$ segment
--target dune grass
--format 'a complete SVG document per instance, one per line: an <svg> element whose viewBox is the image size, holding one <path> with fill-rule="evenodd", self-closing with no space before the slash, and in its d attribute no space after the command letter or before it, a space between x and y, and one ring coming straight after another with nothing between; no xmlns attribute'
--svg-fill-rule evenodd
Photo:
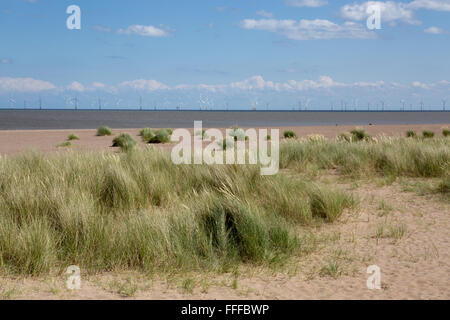
<svg viewBox="0 0 450 320"><path fill-rule="evenodd" d="M308 245L299 237L298 226L315 226L336 221L346 209L354 208L358 202L352 195L330 186L296 178L282 172L274 176L261 176L259 166L223 165L215 166L199 165L193 166L172 164L169 154L152 147L121 153L80 151L45 155L29 153L20 156L0 158L0 274L44 275L62 271L70 265L79 265L84 272L92 273L110 271L135 270L147 273L201 271L226 272L240 264L246 264L275 267L308 251ZM335 170L342 175L357 176L371 175L440 178L439 192L447 193L449 189L450 156L449 139L442 137L429 139L387 138L348 142L344 140L307 139L286 141L281 145L280 166L302 172L310 170Z"/></svg>
<svg viewBox="0 0 450 320"><path fill-rule="evenodd" d="M398 177L443 177L450 169L450 141L445 138L421 139L395 138L380 138L379 140L354 142L349 142L344 139L329 141L325 140L319 143L310 141L287 141L281 145L280 154L280 168L292 168L300 172L306 172L312 168L317 168L321 170L337 170L338 173L349 176L371 176L378 175Z"/></svg>
<svg viewBox="0 0 450 320"><path fill-rule="evenodd" d="M70 134L67 139L68 141L79 140L81 139L75 134Z"/></svg>
<svg viewBox="0 0 450 320"><path fill-rule="evenodd" d="M136 142L130 134L126 133L121 133L119 136L113 139L113 147L118 147L123 151L129 151L133 149L135 147L136 143Z"/></svg>
<svg viewBox="0 0 450 320"><path fill-rule="evenodd" d="M150 128L145 128L141 130L139 134L141 136L142 140L143 141L148 143L153 137L154 139L155 134L154 130Z"/></svg>
<svg viewBox="0 0 450 320"><path fill-rule="evenodd" d="M120 270L139 270L145 272L171 272L193 270L225 271L240 263L272 266L283 262L302 251L296 231L299 225L313 225L336 220L346 207L352 207L352 196L315 183L295 180L282 174L270 177L261 177L258 166L175 166L168 155L152 148L125 153L75 152L43 155L31 153L16 157L0 159L0 273L39 275L62 271L69 265L78 264L84 272L98 272Z"/></svg>
<svg viewBox="0 0 450 320"><path fill-rule="evenodd" d="M71 147L72 145L73 144L69 141L66 141L66 142L61 143L56 146L59 148Z"/></svg>
<svg viewBox="0 0 450 320"><path fill-rule="evenodd" d="M283 134L284 138L289 139L293 139L297 138L297 136L294 131L290 130L285 130Z"/></svg>
<svg viewBox="0 0 450 320"><path fill-rule="evenodd" d="M102 126L97 129L97 136L109 136L113 135L113 134L112 130L108 127L106 126Z"/></svg>
<svg viewBox="0 0 450 320"><path fill-rule="evenodd" d="M153 144L162 144L170 142L171 130L169 129L161 129L157 131L156 131L153 137L148 140L148 143Z"/></svg>
<svg viewBox="0 0 450 320"><path fill-rule="evenodd" d="M450 129L449 129L446 128L442 129L442 135L445 137L450 137Z"/></svg>

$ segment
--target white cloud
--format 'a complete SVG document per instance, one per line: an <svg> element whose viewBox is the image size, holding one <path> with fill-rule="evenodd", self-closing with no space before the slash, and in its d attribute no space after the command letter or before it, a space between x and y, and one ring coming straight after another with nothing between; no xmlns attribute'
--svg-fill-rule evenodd
<svg viewBox="0 0 450 320"><path fill-rule="evenodd" d="M106 87L105 84L98 82L94 82L92 85L93 88L98 89L104 89Z"/></svg>
<svg viewBox="0 0 450 320"><path fill-rule="evenodd" d="M324 89L352 87L381 87L385 85L384 81L370 82L365 82L347 83L337 82L328 76L320 76L318 80L303 80L299 81L293 80L289 80L285 82L280 82L266 81L262 76L258 75L239 82L234 82L229 85L229 88L243 90L263 90L286 91L303 91L315 89Z"/></svg>
<svg viewBox="0 0 450 320"><path fill-rule="evenodd" d="M369 1L359 4L356 3L343 6L340 11L343 18L348 19L354 21L362 21L367 19L371 14L366 12L370 6L376 5L380 6L381 12L381 18L383 22L387 22L394 23L398 21L404 22L410 24L421 24L421 22L414 17L414 13L413 8L410 8L408 4L390 1L383 2L381 1Z"/></svg>
<svg viewBox="0 0 450 320"><path fill-rule="evenodd" d="M132 35L134 34L149 37L166 37L170 36L170 32L161 28L159 28L149 25L151 26L137 25L132 25L124 29L120 29L116 32L119 34Z"/></svg>
<svg viewBox="0 0 450 320"><path fill-rule="evenodd" d="M51 83L46 81L29 78L18 78L2 77L0 80L0 90L3 91L31 92L38 92L47 90L51 90L57 87Z"/></svg>
<svg viewBox="0 0 450 320"><path fill-rule="evenodd" d="M415 88L420 88L425 90L429 90L433 88L438 88L444 86L450 86L450 81L445 80L441 80L441 81L433 83L423 83L418 81L414 81L412 84L412 87Z"/></svg>
<svg viewBox="0 0 450 320"><path fill-rule="evenodd" d="M118 85L121 87L126 87L131 88L137 90L152 91L169 89L170 88L166 85L162 83L155 80L136 79L138 80L126 81Z"/></svg>
<svg viewBox="0 0 450 320"><path fill-rule="evenodd" d="M0 64L10 64L12 63L10 59L5 58L1 58L0 60Z"/></svg>
<svg viewBox="0 0 450 320"><path fill-rule="evenodd" d="M84 92L86 90L85 88L80 82L74 81L69 86L68 84L67 89L71 91Z"/></svg>
<svg viewBox="0 0 450 320"><path fill-rule="evenodd" d="M264 10L260 10L256 12L257 15L267 18L271 18L273 17L273 13L267 12Z"/></svg>
<svg viewBox="0 0 450 320"><path fill-rule="evenodd" d="M433 26L431 27L430 27L424 30L425 33L434 34L444 34L445 32L444 30L434 26Z"/></svg>
<svg viewBox="0 0 450 320"><path fill-rule="evenodd" d="M328 1L326 0L286 0L285 2L287 6L302 7L319 7L324 6L328 4Z"/></svg>
<svg viewBox="0 0 450 320"><path fill-rule="evenodd" d="M293 40L307 40L328 39L351 38L367 39L377 37L374 33L367 30L360 24L349 22L339 25L330 21L317 19L315 20L299 20L301 21L289 20L263 19L260 20L246 19L241 22L240 26L245 29L250 30L260 30L267 31L282 35Z"/></svg>
<svg viewBox="0 0 450 320"><path fill-rule="evenodd" d="M416 88L426 89L430 89L430 85L425 84L418 81L416 81L412 83L412 86Z"/></svg>
<svg viewBox="0 0 450 320"><path fill-rule="evenodd" d="M408 4L409 9L410 8L415 9L425 9L439 11L450 11L450 0L415 0Z"/></svg>

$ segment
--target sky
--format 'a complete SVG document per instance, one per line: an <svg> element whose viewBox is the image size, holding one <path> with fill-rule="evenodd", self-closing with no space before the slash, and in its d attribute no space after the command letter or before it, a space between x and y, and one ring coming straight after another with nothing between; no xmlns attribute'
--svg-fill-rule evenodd
<svg viewBox="0 0 450 320"><path fill-rule="evenodd" d="M45 108L101 108L259 109L371 109L441 107L450 105L450 0L359 1L349 0L227 0L166 0L162 1L150 0L1 0L0 8L0 108L35 108L41 105ZM80 29L68 29L67 21L73 13L66 10L73 4L80 8ZM369 29L367 21L372 14L371 5L379 7L381 29Z"/></svg>

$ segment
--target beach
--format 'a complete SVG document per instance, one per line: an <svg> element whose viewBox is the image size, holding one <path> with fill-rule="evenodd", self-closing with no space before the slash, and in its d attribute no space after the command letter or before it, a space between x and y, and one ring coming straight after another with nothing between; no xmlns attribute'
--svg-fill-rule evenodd
<svg viewBox="0 0 450 320"><path fill-rule="evenodd" d="M304 209L297 207L297 193L283 187L283 181L305 183L307 194L318 187L328 191L319 192L320 201L325 201L325 212L334 212L326 203L342 193L356 200L349 208L336 202L340 214L330 221L317 224L305 222L293 224L293 229L301 244L301 250L280 266L272 267L244 262L235 265L231 271L191 270L181 271L175 268L173 272L142 271L138 268L121 267L111 271L107 268L98 272L82 271L82 285L80 290L70 291L65 286L66 274L49 268L43 276L11 276L6 273L0 276L0 299L285 299L289 300L328 299L444 299L450 299L448 216L450 209L447 189L443 189L448 164L448 138L443 137L443 128L448 128L448 121L434 124L396 124L296 126L257 126L256 129L279 129L281 138L285 131L292 130L298 139L282 139L282 168L273 181L278 184L273 191L281 194L267 201L251 185L245 201L256 195L255 205L273 204L275 214L287 214L294 205L293 215ZM112 139L122 133L129 133L139 145L137 158L145 154L151 158L154 150L139 137L140 128L112 128L113 136L97 136L97 129L0 130L0 155L17 173L10 172L5 165L1 168L11 187L21 192L9 192L3 205L12 212L24 204L31 212L39 202L45 208L49 198L59 208L58 215L67 212L85 214L83 208L95 212L83 194L95 184L110 183L112 200L143 192L135 187L134 179L158 179L159 188L166 188L169 199L188 196L193 189L174 194L173 187L178 178L169 183L167 177L181 170L199 184L206 183L197 166L167 169L166 175L142 158L132 165L119 165L120 161L131 161L117 148L112 147ZM176 210L172 201L151 203L144 213L154 215L164 209L163 220L169 215L179 216L178 210L199 210L207 197L195 192ZM342 143L335 145L350 150L338 156L339 149L333 149L336 136L357 128L375 139L349 144ZM381 290L369 290L366 283L368 277L367 268L372 264L381 268ZM230 180L231 188L243 188L248 182L234 180L247 174L243 168L241 173ZM210 189L226 205L228 192L221 187ZM309 135L321 135L329 142L323 150L320 143L308 141ZM72 192L79 189L79 203L66 212L73 201L73 196L61 190L66 188ZM127 209L107 207L128 222ZM296 149L306 143L311 153L299 158ZM65 181L75 176L79 184L92 178L85 186L73 186ZM137 170L136 165L148 168L137 177L130 175L129 170ZM174 143L157 145L157 150L171 151ZM319 161L337 161L340 156L343 162L323 167ZM70 146L61 146L72 133L80 140L72 140ZM423 131L433 132L436 138L426 139L421 137ZM41 168L29 177L27 166ZM121 219L104 225L120 228ZM123 205L133 211L136 204L134 200ZM406 131L415 131L418 137L406 138ZM116 165L112 180L103 180ZM229 181L215 177L212 185ZM22 156L27 151L39 151L38 155ZM297 160L286 163L286 152ZM359 158L361 152L368 153L364 161ZM60 187L46 183L53 179ZM61 267L75 262L64 260ZM41 159L47 159L54 167L50 167ZM30 188L23 199L21 191ZM91 177L87 167L98 177ZM119 241L131 241L128 236ZM126 258L120 254L119 263ZM401 154L402 147L409 154ZM165 163L162 158L155 163ZM194 134L190 125L185 126ZM97 187L88 192L96 193ZM262 179L256 185L268 180Z"/></svg>
<svg viewBox="0 0 450 320"><path fill-rule="evenodd" d="M69 134L75 133L81 140L72 141L72 149L84 150L112 150L112 137L100 137L96 136L96 129L56 129L54 130L0 130L0 154L7 155L17 154L26 151L31 151L52 152L64 149L57 146L65 141ZM295 132L298 137L305 137L312 134L319 134L329 138L334 138L340 134L351 130L356 127L360 127L366 130L370 135L377 136L404 136L407 130L411 130L415 131L419 134L424 130L430 130L439 135L443 127L448 127L448 123L440 124L391 125L363 125L357 126L351 125L315 126L255 127L256 128L275 128L280 130L280 138L285 130L291 130ZM135 137L138 142L141 146L146 146L138 136L139 132L141 128L128 129L120 127L118 128L113 127L115 134L128 133ZM162 148L170 148L170 145L163 145ZM224 131L225 127L218 127ZM192 128L192 126L188 126L185 128ZM189 130L193 133L193 128Z"/></svg>

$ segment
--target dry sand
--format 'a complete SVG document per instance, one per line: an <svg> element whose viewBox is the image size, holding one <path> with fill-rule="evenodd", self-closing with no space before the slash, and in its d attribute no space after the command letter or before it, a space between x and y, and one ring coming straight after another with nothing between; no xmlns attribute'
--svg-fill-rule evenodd
<svg viewBox="0 0 450 320"><path fill-rule="evenodd" d="M45 152L64 150L67 148L59 148L56 146L66 141L69 134L74 133L81 139L78 141L72 141L72 149L105 150L111 149L110 148L113 137L96 137L96 130L86 129L80 130L22 130L0 131L0 154L6 155L11 154L17 154L29 150L35 150ZM420 134L424 130L431 130L440 135L443 127L448 127L448 124L440 125L386 125L360 126L373 136L386 135L404 135L407 130L413 130ZM321 134L328 138L332 138L344 132L352 130L356 126L315 126L311 127L280 127L280 136L286 130L293 130L299 137L306 136L310 134ZM138 141L142 144L141 139L137 136L140 130L138 129L114 129L114 134L126 132L136 136Z"/></svg>

